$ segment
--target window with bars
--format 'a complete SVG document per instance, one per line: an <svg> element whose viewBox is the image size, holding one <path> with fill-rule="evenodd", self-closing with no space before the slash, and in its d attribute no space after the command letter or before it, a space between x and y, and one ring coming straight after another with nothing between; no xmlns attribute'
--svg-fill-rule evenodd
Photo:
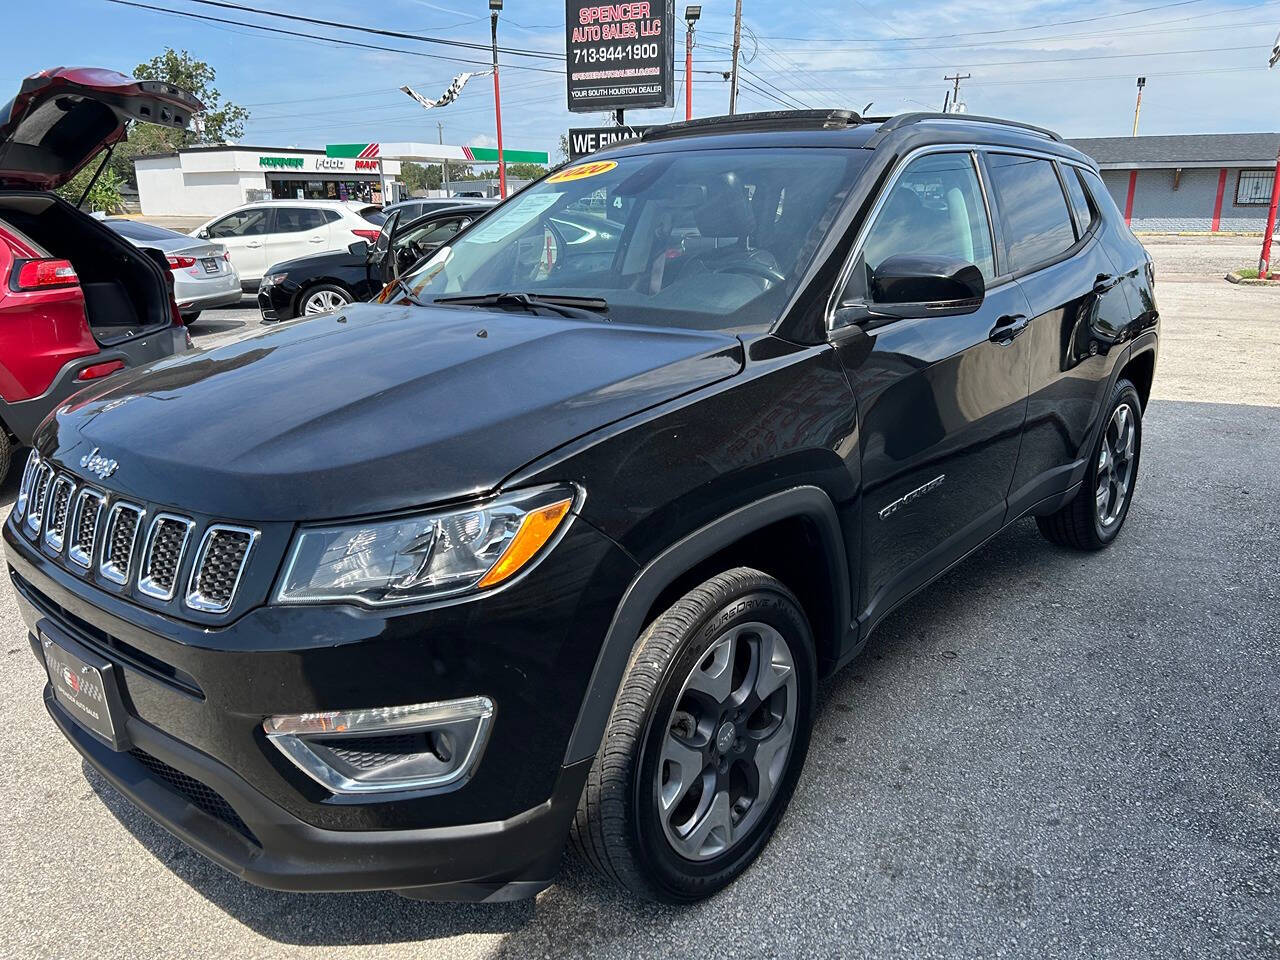
<svg viewBox="0 0 1280 960"><path fill-rule="evenodd" d="M1235 203L1238 206L1269 206L1274 178L1275 170L1241 170L1238 175Z"/></svg>

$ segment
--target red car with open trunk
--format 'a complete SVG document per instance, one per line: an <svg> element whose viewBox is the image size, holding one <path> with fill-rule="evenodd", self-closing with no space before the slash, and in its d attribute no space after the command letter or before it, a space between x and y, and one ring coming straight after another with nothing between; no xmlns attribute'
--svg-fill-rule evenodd
<svg viewBox="0 0 1280 960"><path fill-rule="evenodd" d="M160 81L141 81L110 71L91 68L55 68L27 78L15 99L0 107L0 481L7 474L14 447L28 443L42 419L83 385L189 348L191 342L174 302L168 263L161 252L135 247L112 230L53 193L98 154L125 139L127 122L147 122L182 129L203 106L192 95Z"/></svg>

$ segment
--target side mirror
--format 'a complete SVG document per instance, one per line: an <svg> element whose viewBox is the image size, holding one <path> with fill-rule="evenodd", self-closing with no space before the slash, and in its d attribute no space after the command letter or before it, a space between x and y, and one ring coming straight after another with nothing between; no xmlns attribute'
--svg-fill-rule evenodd
<svg viewBox="0 0 1280 960"><path fill-rule="evenodd" d="M210 239L210 231L206 228L201 230L197 233L197 237L201 239Z"/></svg>
<svg viewBox="0 0 1280 960"><path fill-rule="evenodd" d="M979 268L968 262L949 258L911 255L891 256L874 269L870 278L871 310L878 312L881 307L891 308L912 305L922 309L916 313L970 313L977 310L985 297L985 281Z"/></svg>
<svg viewBox="0 0 1280 960"><path fill-rule="evenodd" d="M370 244L366 240L361 240L353 243L348 246L348 252L353 256L359 258L366 258L370 249Z"/></svg>

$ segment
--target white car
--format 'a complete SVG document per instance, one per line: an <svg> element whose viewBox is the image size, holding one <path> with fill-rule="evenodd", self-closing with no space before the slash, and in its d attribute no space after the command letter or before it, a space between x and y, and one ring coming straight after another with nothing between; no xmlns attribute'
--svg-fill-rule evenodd
<svg viewBox="0 0 1280 960"><path fill-rule="evenodd" d="M240 278L247 286L256 286L269 265L313 254L344 249L361 240L376 243L384 216L380 207L354 202L319 200L274 200L245 204L202 225L190 235L203 240L212 240L225 247Z"/></svg>

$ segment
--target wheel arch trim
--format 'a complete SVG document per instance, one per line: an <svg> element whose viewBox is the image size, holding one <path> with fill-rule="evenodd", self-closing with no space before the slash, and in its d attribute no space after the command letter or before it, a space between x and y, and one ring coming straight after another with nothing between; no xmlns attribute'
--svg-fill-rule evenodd
<svg viewBox="0 0 1280 960"><path fill-rule="evenodd" d="M818 487L805 485L784 490L734 510L685 536L645 565L632 580L619 603L602 644L566 750L565 766L595 756L635 646L645 627L645 617L664 590L690 569L746 536L780 521L801 518L811 521L821 541L836 602L836 629L849 630L852 604L848 561L835 507L828 493Z"/></svg>

